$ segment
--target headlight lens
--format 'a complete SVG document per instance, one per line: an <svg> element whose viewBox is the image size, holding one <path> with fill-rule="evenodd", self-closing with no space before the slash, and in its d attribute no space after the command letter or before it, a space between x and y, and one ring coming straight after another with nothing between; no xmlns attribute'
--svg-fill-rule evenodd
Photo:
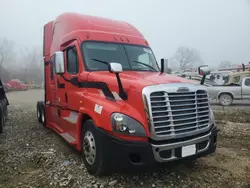
<svg viewBox="0 0 250 188"><path fill-rule="evenodd" d="M142 136L146 136L146 132L143 126L136 120L124 114L118 113L113 113L111 116L111 120L112 128L114 132L127 135Z"/></svg>

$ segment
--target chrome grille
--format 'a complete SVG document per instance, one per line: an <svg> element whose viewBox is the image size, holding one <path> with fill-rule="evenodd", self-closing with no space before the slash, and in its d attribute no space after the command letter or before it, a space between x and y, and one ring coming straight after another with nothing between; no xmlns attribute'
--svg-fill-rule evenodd
<svg viewBox="0 0 250 188"><path fill-rule="evenodd" d="M198 91L186 92L163 92L159 91L150 93L151 112L155 134L159 136L170 135L178 135L197 131L209 127L209 105L207 92L204 90L196 90Z"/></svg>

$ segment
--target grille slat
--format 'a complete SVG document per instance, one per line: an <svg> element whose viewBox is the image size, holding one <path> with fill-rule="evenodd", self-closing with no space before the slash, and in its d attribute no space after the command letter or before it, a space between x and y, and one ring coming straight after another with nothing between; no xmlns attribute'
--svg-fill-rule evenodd
<svg viewBox="0 0 250 188"><path fill-rule="evenodd" d="M158 108L169 107L167 105L159 106L161 105L157 106L152 106L152 108Z"/></svg>
<svg viewBox="0 0 250 188"><path fill-rule="evenodd" d="M198 118L195 116L193 117L185 118L181 119L169 120L171 119L164 121L154 121L154 124L168 122L181 121L189 120L196 119ZM206 117L208 116L206 115L202 115L204 116L199 116L199 118Z"/></svg>
<svg viewBox="0 0 250 188"><path fill-rule="evenodd" d="M191 99L179 100L165 100L159 101L161 100L157 101L151 101L151 104L158 103L174 102L179 102L190 101L194 101L198 99L193 98L195 99ZM208 100L208 98L200 98L197 100Z"/></svg>
<svg viewBox="0 0 250 188"><path fill-rule="evenodd" d="M179 131L180 132L181 131L185 131L189 130L193 129L191 130L198 129L198 126L193 126L195 127L189 127L176 130L175 131ZM165 133L172 133L173 131L174 130L165 130L161 131L156 132L160 134Z"/></svg>
<svg viewBox="0 0 250 188"><path fill-rule="evenodd" d="M171 135L175 134L176 135L191 132L209 127L209 109L208 96L205 90L199 90L195 92L175 93L171 92L172 93L164 92L155 92L151 93L150 97L151 103L151 112L154 127L156 135Z"/></svg>
<svg viewBox="0 0 250 188"><path fill-rule="evenodd" d="M195 122L191 122L180 124L170 125L172 124L161 126L155 126L155 129L161 128L165 128L176 127L174 128L178 129L178 127L183 126L189 126L195 124L197 124L196 120ZM201 124L199 124L199 127L201 127L205 125L207 125L207 123L203 124L205 123ZM206 121L208 121L207 119Z"/></svg>
<svg viewBox="0 0 250 188"><path fill-rule="evenodd" d="M154 116L154 119L161 118L171 117L178 116L184 116L196 114L196 112L191 112L193 113L186 113L178 114L170 116L171 115L163 116ZM205 110L207 111L198 111L198 113L209 113L209 110Z"/></svg>
<svg viewBox="0 0 250 188"><path fill-rule="evenodd" d="M158 113L163 113L167 112L167 113L171 111L173 113L174 112L185 111L196 110L196 108L186 108L178 110L173 110L159 111L154 111L153 114ZM202 109L207 108L208 110L208 106L202 106L204 107L200 106L202 107L197 107L197 109Z"/></svg>

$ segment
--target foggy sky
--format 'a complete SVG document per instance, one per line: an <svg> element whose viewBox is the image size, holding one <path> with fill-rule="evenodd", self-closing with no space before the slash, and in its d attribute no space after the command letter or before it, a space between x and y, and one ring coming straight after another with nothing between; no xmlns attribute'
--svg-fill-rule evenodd
<svg viewBox="0 0 250 188"><path fill-rule="evenodd" d="M43 0L39 1L35 0L0 0L0 37L5 36L15 42L17 48L24 48L34 46L42 45L43 25L49 21L54 20L60 13L67 12L76 12L126 21L132 24L143 33L149 42L158 60L162 57L169 58L173 55L179 46L185 46L197 49L200 52L203 59L206 64L215 65L224 60L228 60L234 63L246 63L250 61L250 0L123 0Z"/></svg>

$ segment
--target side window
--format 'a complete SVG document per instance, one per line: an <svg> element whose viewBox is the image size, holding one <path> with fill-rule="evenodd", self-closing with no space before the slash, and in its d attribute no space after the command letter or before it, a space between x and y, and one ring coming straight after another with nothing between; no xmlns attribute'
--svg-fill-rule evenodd
<svg viewBox="0 0 250 188"><path fill-rule="evenodd" d="M248 86L250 86L250 79L246 79L245 81L245 85Z"/></svg>
<svg viewBox="0 0 250 188"><path fill-rule="evenodd" d="M235 83L238 83L240 80L240 76L235 76L233 79L234 84Z"/></svg>
<svg viewBox="0 0 250 188"><path fill-rule="evenodd" d="M66 54L67 60L67 72L71 74L77 74L78 72L78 59L77 52L75 47L68 49L66 53L67 55Z"/></svg>

